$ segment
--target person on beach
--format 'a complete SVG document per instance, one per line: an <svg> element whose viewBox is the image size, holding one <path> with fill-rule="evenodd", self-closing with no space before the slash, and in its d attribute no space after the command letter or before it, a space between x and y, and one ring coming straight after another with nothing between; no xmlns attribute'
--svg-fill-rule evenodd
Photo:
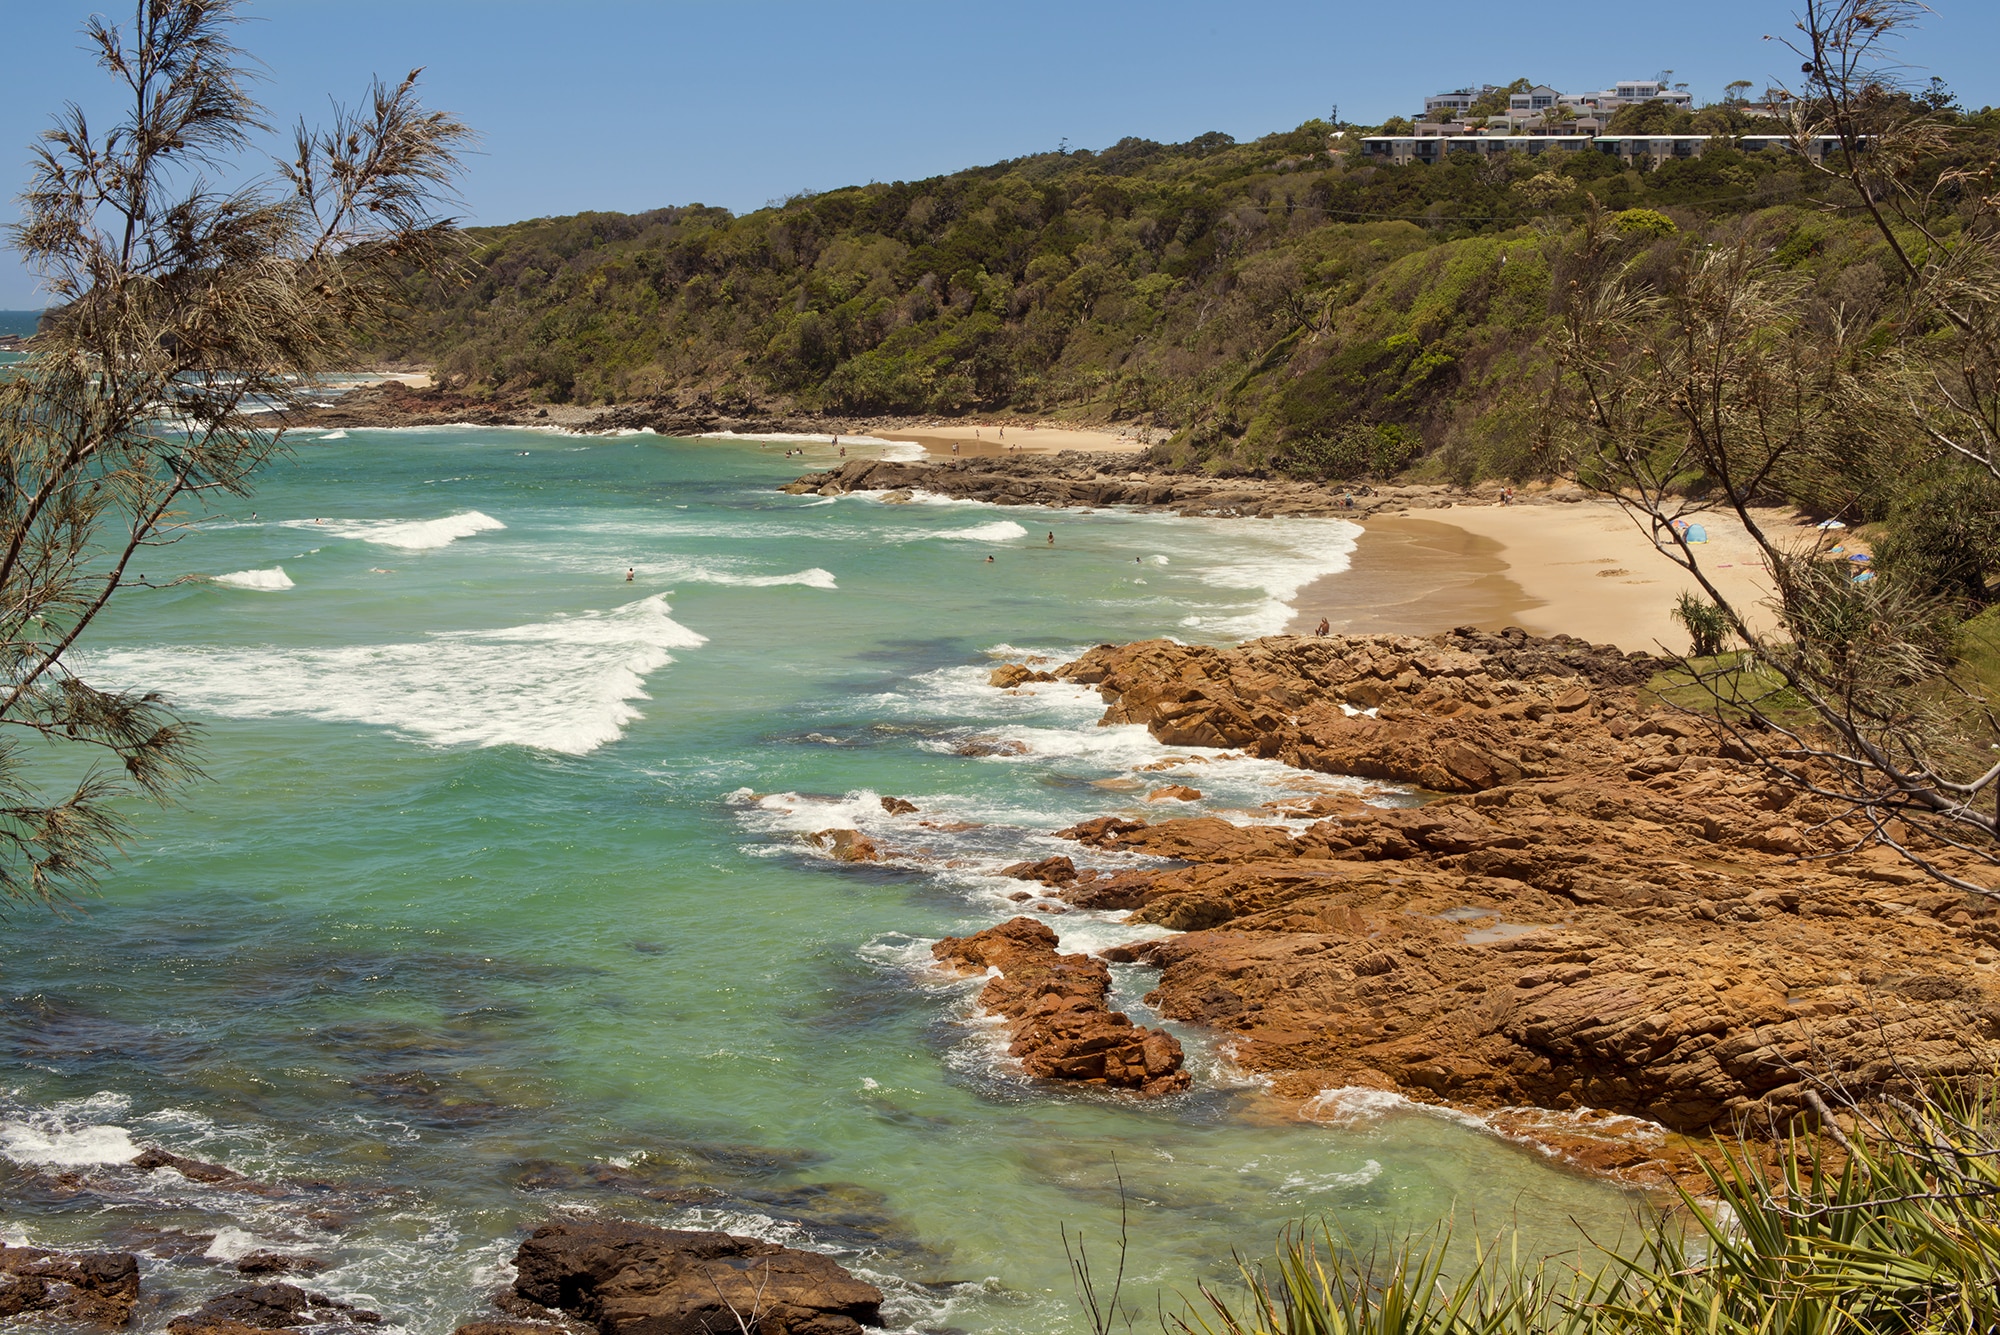
<svg viewBox="0 0 2000 1335"><path fill-rule="evenodd" d="M839 456L843 458L846 457L847 453L846 448L842 445L839 449Z"/></svg>
<svg viewBox="0 0 2000 1335"><path fill-rule="evenodd" d="M952 447L952 452L956 455L959 451L959 442L953 442Z"/></svg>
<svg viewBox="0 0 2000 1335"><path fill-rule="evenodd" d="M1323 617L1314 632L1315 636L1322 637L1327 636L1330 632L1330 623L1328 619Z"/></svg>

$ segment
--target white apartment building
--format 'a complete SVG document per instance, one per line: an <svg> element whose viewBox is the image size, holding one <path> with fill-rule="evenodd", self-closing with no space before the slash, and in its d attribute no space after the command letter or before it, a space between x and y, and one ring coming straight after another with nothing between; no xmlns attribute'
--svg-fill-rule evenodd
<svg viewBox="0 0 2000 1335"><path fill-rule="evenodd" d="M1608 89L1561 96L1562 104L1578 108L1614 109L1621 106L1656 101L1660 101L1682 110L1692 109L1693 99L1691 94L1656 80L1631 80L1618 82Z"/></svg>
<svg viewBox="0 0 2000 1335"><path fill-rule="evenodd" d="M1693 109L1693 95L1659 80L1621 80L1606 89L1566 94L1546 85L1507 95L1508 109L1500 132L1516 132L1546 123L1548 113L1558 107L1566 107L1578 116L1595 117L1600 123L1620 106L1660 101L1676 109ZM1464 119L1477 101L1502 92L1497 85L1481 84L1429 95L1424 100L1424 111L1419 120L1435 125L1451 125ZM1459 125L1442 133L1466 133L1470 127Z"/></svg>
<svg viewBox="0 0 2000 1335"><path fill-rule="evenodd" d="M1473 104L1488 95L1497 93L1501 90L1495 85L1479 85L1426 96L1423 119L1430 119L1433 113L1441 110L1450 112L1454 117L1462 116L1468 112Z"/></svg>
<svg viewBox="0 0 2000 1335"><path fill-rule="evenodd" d="M1524 93L1515 93L1509 95L1509 115L1526 114L1533 115L1547 111L1562 101L1562 95L1554 88L1543 85L1532 88Z"/></svg>

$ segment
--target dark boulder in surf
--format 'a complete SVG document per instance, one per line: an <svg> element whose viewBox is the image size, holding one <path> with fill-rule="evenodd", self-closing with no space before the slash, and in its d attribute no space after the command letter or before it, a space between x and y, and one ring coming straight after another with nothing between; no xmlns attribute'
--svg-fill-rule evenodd
<svg viewBox="0 0 2000 1335"><path fill-rule="evenodd" d="M588 1320L604 1335L710 1335L714 1332L752 1330L761 1335L856 1335L865 1327L880 1327L882 1294L826 1256L726 1233L673 1230L633 1223L563 1220L541 1226L522 1245L517 1253L515 1294L525 1301Z"/></svg>
<svg viewBox="0 0 2000 1335"><path fill-rule="evenodd" d="M13 1247L0 1244L0 1322L24 1316L43 1316L109 1326L126 1326L141 1289L137 1258L129 1253L97 1252L68 1254L34 1247Z"/></svg>
<svg viewBox="0 0 2000 1335"><path fill-rule="evenodd" d="M321 1294L307 1292L291 1284L273 1282L246 1287L211 1297L193 1312L177 1316L168 1323L168 1330L176 1335L242 1335L246 1332L306 1328L322 1333L382 1325L383 1317Z"/></svg>

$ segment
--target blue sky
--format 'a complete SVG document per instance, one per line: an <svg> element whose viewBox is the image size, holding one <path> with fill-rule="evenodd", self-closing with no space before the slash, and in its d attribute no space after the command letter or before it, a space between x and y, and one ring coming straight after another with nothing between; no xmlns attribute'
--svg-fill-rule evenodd
<svg viewBox="0 0 2000 1335"><path fill-rule="evenodd" d="M465 187L468 219L487 223L595 209L630 210L696 201L744 210L804 188L920 177L1058 146L1101 147L1129 134L1172 142L1217 129L1245 139L1329 112L1368 122L1412 111L1427 90L1526 75L1569 89L1671 70L1705 100L1738 77L1762 87L1798 64L1764 34L1790 30L1787 0L1678 0L1677 4L1598 4L1567 13L1456 0L1291 0L955 3L896 0L254 0L240 39L265 65L264 99L280 123L321 113L330 94L354 100L372 73L395 76L423 64L429 101L458 113L483 135ZM130 0L0 0L6 79L0 98L0 154L10 219L32 139L65 98L100 107L109 82L91 66L76 34L87 12L129 13ZM1938 0L1934 16L1903 47L1913 75L1943 77L1970 106L2000 101L2000 3ZM39 305L31 277L8 255L0 256L0 309Z"/></svg>

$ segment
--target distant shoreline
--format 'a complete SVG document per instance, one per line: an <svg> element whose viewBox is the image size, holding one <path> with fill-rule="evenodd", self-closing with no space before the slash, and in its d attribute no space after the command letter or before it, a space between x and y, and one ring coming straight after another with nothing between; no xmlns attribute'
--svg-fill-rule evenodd
<svg viewBox="0 0 2000 1335"><path fill-rule="evenodd" d="M1064 451L1141 454L1149 447L1136 428L1090 428L1037 419L985 418L967 420L930 417L838 417L809 414L768 415L748 406L698 399L685 403L662 400L620 405L549 404L522 398L482 399L435 385L428 367L391 366L359 369L348 374L381 377L341 394L330 403L288 413L287 428L354 429L462 424L559 428L582 433L607 433L637 429L685 438L726 437L759 440L832 443L840 437L872 437L877 440L920 445L931 456L966 458L1054 454Z"/></svg>
<svg viewBox="0 0 2000 1335"><path fill-rule="evenodd" d="M291 415L291 427L358 428L461 424L558 428L585 433L648 430L664 435L800 444L834 468L793 483L848 489L850 468L878 464L890 470L854 489L919 488L992 503L1080 507L1122 505L1208 517L1339 517L1364 527L1349 569L1308 584L1294 602L1293 633L1310 633L1324 617L1335 633L1432 633L1469 625L1492 631L1514 624L1537 634L1568 634L1630 650L1679 647L1686 637L1671 613L1682 591L1699 590L1618 507L1566 484L1524 487L1504 506L1498 483L1478 486L1326 484L1165 472L1145 464L1146 443L1131 433L1044 422L886 418L773 417L730 412L712 403L591 406L486 402L429 385L423 368L382 368L383 381L344 393L331 406ZM1756 549L1731 516L1711 515L1707 572L1742 608L1759 609L1771 592ZM826 456L840 437L865 438L844 462ZM897 444L922 446L924 460L883 458ZM1800 520L1774 511L1767 519L1781 530Z"/></svg>

